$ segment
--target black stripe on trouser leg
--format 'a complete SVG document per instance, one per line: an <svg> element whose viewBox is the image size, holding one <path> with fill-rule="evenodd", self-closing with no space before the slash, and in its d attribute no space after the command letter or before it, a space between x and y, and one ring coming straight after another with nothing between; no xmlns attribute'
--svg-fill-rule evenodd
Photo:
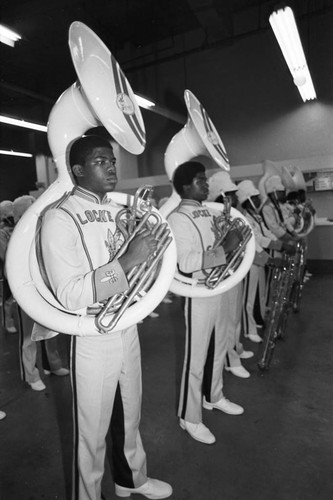
<svg viewBox="0 0 333 500"><path fill-rule="evenodd" d="M73 402L73 431L74 435L73 446L73 483L72 487L73 491L73 496L72 500L79 500L79 491L78 484L79 480L78 461L78 409L77 400L76 377L76 338L74 335L72 338L72 343L71 347L72 351L71 356L72 361L71 364L72 388Z"/></svg>
<svg viewBox="0 0 333 500"><path fill-rule="evenodd" d="M231 366L230 362L230 358L228 352L229 351L227 351L225 359L225 366L229 368ZM235 347L235 352L236 350L236 345Z"/></svg>
<svg viewBox="0 0 333 500"><path fill-rule="evenodd" d="M184 381L183 400L183 404L181 412L181 418L184 419L186 412L186 407L188 395L189 380L189 376L191 356L191 348L192 326L192 298L187 298L188 307L187 308L187 323L188 327L187 330L187 352L186 367ZM186 308L186 301L185 306Z"/></svg>
<svg viewBox="0 0 333 500"><path fill-rule="evenodd" d="M245 279L244 294L243 307L242 322L243 326L243 330L246 335L248 334L249 323L248 320L247 309L246 307L248 299L249 284L250 280L249 277L249 273L248 273Z"/></svg>
<svg viewBox="0 0 333 500"><path fill-rule="evenodd" d="M211 391L213 375L214 364L215 350L215 328L214 328L211 335L207 353L206 362L205 361L203 380L202 392L207 402L211 402Z"/></svg>
<svg viewBox="0 0 333 500"><path fill-rule="evenodd" d="M112 440L112 461L114 481L117 484L129 488L134 488L135 486L133 480L132 472L124 452L125 446L125 421L123 404L121 394L120 386L118 382L115 396L111 420L111 428L110 428Z"/></svg>
<svg viewBox="0 0 333 500"><path fill-rule="evenodd" d="M17 312L18 323L19 341L19 352L20 372L22 381L26 381L25 373L22 354L23 344L24 335L22 317L21 313L21 309L18 305L16 306Z"/></svg>
<svg viewBox="0 0 333 500"><path fill-rule="evenodd" d="M52 371L51 370L51 369L47 354L46 347L46 342L45 340L41 340L40 343L41 348L42 366L44 370Z"/></svg>

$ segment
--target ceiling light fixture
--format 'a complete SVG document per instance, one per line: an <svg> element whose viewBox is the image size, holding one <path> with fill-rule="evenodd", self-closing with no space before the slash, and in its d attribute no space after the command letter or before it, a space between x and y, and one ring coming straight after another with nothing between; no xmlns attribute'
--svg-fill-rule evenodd
<svg viewBox="0 0 333 500"><path fill-rule="evenodd" d="M294 83L297 87L304 102L308 100L316 99L316 94L308 66L306 60L293 12L291 8L287 6L272 13L269 18L270 23L274 33L293 78Z"/></svg>
<svg viewBox="0 0 333 500"><path fill-rule="evenodd" d="M5 150L0 150L0 154L14 156L24 157L28 157L30 158L34 156L30 153L18 152L10 150L11 151Z"/></svg>
<svg viewBox="0 0 333 500"><path fill-rule="evenodd" d="M21 39L21 36L16 33L8 28L0 24L0 42L1 42L12 47L14 47L15 46L15 42Z"/></svg>
<svg viewBox="0 0 333 500"><path fill-rule="evenodd" d="M0 123L3 123L20 127L26 128L43 132L47 132L47 126L34 123L23 120L13 118L2 115L0 115ZM135 94L134 94L138 104L141 108L149 109L155 106L155 103Z"/></svg>
<svg viewBox="0 0 333 500"><path fill-rule="evenodd" d="M0 115L0 123L3 123L20 127L26 128L43 132L47 132L47 126L46 126L23 120L11 118L6 116Z"/></svg>

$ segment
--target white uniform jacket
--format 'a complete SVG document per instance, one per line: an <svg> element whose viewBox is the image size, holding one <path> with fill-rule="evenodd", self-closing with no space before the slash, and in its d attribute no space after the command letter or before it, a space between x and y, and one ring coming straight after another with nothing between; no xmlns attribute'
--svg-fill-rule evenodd
<svg viewBox="0 0 333 500"><path fill-rule="evenodd" d="M65 308L73 311L90 306L128 289L126 276L115 255L123 243L124 238L116 226L115 217L118 211L123 208L111 201L105 196L101 201L97 195L80 187L75 187L71 193L67 194L44 214L41 230L41 255L48 282L56 297Z"/></svg>
<svg viewBox="0 0 333 500"><path fill-rule="evenodd" d="M201 281L204 277L203 269L207 269L225 264L226 262L224 250L221 245L213 251L213 247L220 234L221 229L217 226L223 227L223 221L220 225L217 220L224 216L221 209L221 211L203 206L199 201L183 199L175 210L168 216L168 221L174 234L177 247L178 261L179 271L185 274L190 274L195 279Z"/></svg>
<svg viewBox="0 0 333 500"><path fill-rule="evenodd" d="M275 235L267 228L261 219L261 218L258 214L258 219L254 218L248 211L243 211L244 215L248 221L253 231L255 239L256 251L254 262L255 265L264 266L267 262L270 256L266 251L270 245L271 241L276 241L277 239Z"/></svg>
<svg viewBox="0 0 333 500"><path fill-rule="evenodd" d="M279 214L277 210L270 201L266 201L262 209L262 214L265 222L269 230L279 239L283 237L287 233L288 229L285 224L285 223L280 220Z"/></svg>

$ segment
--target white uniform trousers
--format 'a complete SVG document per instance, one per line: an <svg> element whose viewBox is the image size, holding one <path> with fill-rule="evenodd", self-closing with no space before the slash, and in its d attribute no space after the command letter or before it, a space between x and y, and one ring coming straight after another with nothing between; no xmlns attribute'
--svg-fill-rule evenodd
<svg viewBox="0 0 333 500"><path fill-rule="evenodd" d="M100 500L106 450L106 437L110 427L112 442L113 477L116 484L136 489L147 481L146 468L146 456L142 445L139 428L142 394L141 369L141 353L136 325L126 330L98 337L72 337L71 358L71 370L73 397L74 439L72 500Z"/></svg>
<svg viewBox="0 0 333 500"><path fill-rule="evenodd" d="M186 329L184 365L182 375L178 413L179 417L191 423L202 423L202 399L203 393L209 402L218 402L223 396L222 390L223 386L222 373L228 344L227 331L227 302L221 300L221 295L207 298L186 298L184 309ZM208 350L210 350L210 361L205 368Z"/></svg>
<svg viewBox="0 0 333 500"><path fill-rule="evenodd" d="M243 288L243 280L230 290L222 294L222 300L226 300L228 305L227 307L228 321L227 331L228 339L228 346L226 360L226 365L233 367L241 366L241 361L239 356L244 350L242 343L240 342L240 338L242 326Z"/></svg>
<svg viewBox="0 0 333 500"><path fill-rule="evenodd" d="M38 342L32 340L31 336L34 323L33 319L28 316L19 306L16 306L18 319L17 323L19 336L19 355L21 379L28 383L34 383L41 379L38 367L37 366L38 344L40 344L42 352L42 363L43 369L54 371L62 367L62 361L58 350L56 337Z"/></svg>

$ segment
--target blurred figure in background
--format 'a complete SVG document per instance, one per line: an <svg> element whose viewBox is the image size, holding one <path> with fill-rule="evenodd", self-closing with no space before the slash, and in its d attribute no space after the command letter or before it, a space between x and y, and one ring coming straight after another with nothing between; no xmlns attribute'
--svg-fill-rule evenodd
<svg viewBox="0 0 333 500"><path fill-rule="evenodd" d="M23 381L28 383L33 390L40 391L47 388L41 378L37 363L38 343L32 340L31 336L35 323L18 305L16 305L17 319L17 325L19 333L19 356L21 377ZM52 338L40 342L42 353L42 364L46 375L52 373L59 376L65 376L69 374L69 370L63 367L61 359L58 350L56 338ZM23 215L26 210L34 203L35 198L29 195L24 195L15 199L13 203L14 222L17 223Z"/></svg>
<svg viewBox="0 0 333 500"><path fill-rule="evenodd" d="M2 325L5 330L10 333L16 333L17 331L14 324L13 313L13 305L14 301L5 274L5 257L8 244L11 235L14 228L14 214L13 201L5 200L0 203L0 278L1 322Z"/></svg>

